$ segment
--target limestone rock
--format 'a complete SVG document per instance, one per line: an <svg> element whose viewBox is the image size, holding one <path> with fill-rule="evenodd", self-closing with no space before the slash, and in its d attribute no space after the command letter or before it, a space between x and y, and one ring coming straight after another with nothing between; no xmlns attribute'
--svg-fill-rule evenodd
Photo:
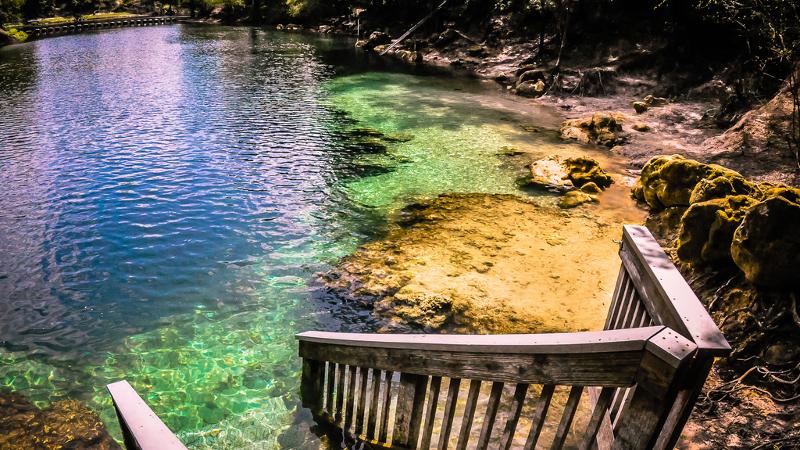
<svg viewBox="0 0 800 450"><path fill-rule="evenodd" d="M633 125L632 128L636 131L641 132L645 132L650 131L651 128L646 124L641 122Z"/></svg>
<svg viewBox="0 0 800 450"><path fill-rule="evenodd" d="M797 189L788 189L785 196L776 195L769 198L749 210L734 235L731 247L731 254L736 265L742 270L749 281L755 284L774 288L797 287L800 270L800 204L785 197L800 193Z"/></svg>
<svg viewBox="0 0 800 450"><path fill-rule="evenodd" d="M558 205L560 208L567 209L574 208L583 204L597 202L597 198L594 196L581 191L569 191L559 200Z"/></svg>
<svg viewBox="0 0 800 450"><path fill-rule="evenodd" d="M527 180L527 184L534 186L562 192L567 192L591 183L597 191L612 185L613 179L600 166L596 160L584 157L562 159L556 155L544 159L538 160L531 164L531 172ZM592 189L591 185L588 189Z"/></svg>
<svg viewBox="0 0 800 450"><path fill-rule="evenodd" d="M368 51L374 50L377 46L382 45L388 44L392 41L388 34L378 31L373 31L370 35L366 40L360 40L356 42L356 46Z"/></svg>
<svg viewBox="0 0 800 450"><path fill-rule="evenodd" d="M729 195L746 195L751 193L754 186L746 181L739 173L718 165L701 163L678 155L670 156L657 156L649 160L643 167L638 185L634 187L633 192L634 197L646 203L653 209L661 209L666 207L690 205L693 201L697 202ZM709 180L699 186L700 180Z"/></svg>
<svg viewBox="0 0 800 450"><path fill-rule="evenodd" d="M632 102L632 106L637 114L641 114L647 111L649 106L645 103L640 101Z"/></svg>
<svg viewBox="0 0 800 450"><path fill-rule="evenodd" d="M590 194L597 194L601 192L602 190L596 183L592 182L589 182L580 187L580 191Z"/></svg>
<svg viewBox="0 0 800 450"><path fill-rule="evenodd" d="M535 82L531 81L527 81L517 85L516 90L516 94L521 96L530 97L538 97L544 94L545 90L545 84L541 79Z"/></svg>
<svg viewBox="0 0 800 450"><path fill-rule="evenodd" d="M694 265L699 265L713 263L731 263L731 243L735 232L750 208L759 202L754 198L742 195L714 199L692 204L681 217L678 240L677 253L681 260Z"/></svg>
<svg viewBox="0 0 800 450"><path fill-rule="evenodd" d="M622 124L624 121L624 115L617 113L596 113L589 117L571 119L563 122L560 131L561 138L565 140L575 140L585 143L595 143L609 147L626 142L622 132Z"/></svg>
<svg viewBox="0 0 800 450"><path fill-rule="evenodd" d="M551 156L544 159L538 160L531 164L530 171L530 176L528 180L528 184L538 187L560 191L569 191L575 188L574 184L567 177L567 173L562 160L556 156Z"/></svg>
<svg viewBox="0 0 800 450"><path fill-rule="evenodd" d="M658 107L667 105L670 101L667 99L662 97L658 97L651 95L647 95L642 101L649 107Z"/></svg>

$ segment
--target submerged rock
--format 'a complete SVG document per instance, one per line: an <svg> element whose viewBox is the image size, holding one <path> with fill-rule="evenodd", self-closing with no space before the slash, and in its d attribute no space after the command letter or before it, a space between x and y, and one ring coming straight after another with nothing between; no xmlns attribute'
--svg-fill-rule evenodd
<svg viewBox="0 0 800 450"><path fill-rule="evenodd" d="M567 209L574 208L583 204L588 203L593 203L597 202L597 198L594 196L581 191L570 191L565 194L558 202L558 206L563 209Z"/></svg>
<svg viewBox="0 0 800 450"><path fill-rule="evenodd" d="M622 133L622 124L624 121L624 115L617 113L596 113L590 117L581 118L568 120L562 123L560 130L561 138L565 140L575 140L585 143L594 143L610 147L624 143L625 139Z"/></svg>
<svg viewBox="0 0 800 450"><path fill-rule="evenodd" d="M742 222L748 210L759 202L755 199L744 195L738 195L704 201L692 204L682 216L679 231L677 253L680 259L691 264L698 265L713 263L727 264L732 262L731 255L731 245L735 231Z"/></svg>
<svg viewBox="0 0 800 450"><path fill-rule="evenodd" d="M12 393L0 393L0 449L34 449L120 449L121 447L111 438L97 414L75 400L61 400L44 409L39 409L21 395Z"/></svg>
<svg viewBox="0 0 800 450"><path fill-rule="evenodd" d="M732 259L751 283L775 288L798 287L798 274L800 270L800 204L796 201L800 193L800 189L786 188L784 196L776 195L769 198L749 210L734 235L731 250ZM794 201L785 197L795 197Z"/></svg>

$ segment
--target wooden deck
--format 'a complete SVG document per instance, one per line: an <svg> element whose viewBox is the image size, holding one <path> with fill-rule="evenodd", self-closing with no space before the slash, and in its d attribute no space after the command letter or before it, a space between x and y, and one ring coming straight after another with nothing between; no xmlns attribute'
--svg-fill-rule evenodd
<svg viewBox="0 0 800 450"><path fill-rule="evenodd" d="M309 408L321 430L328 430L334 440L387 448L455 450L520 447L528 450L542 444L546 419L555 418L547 447L561 449L570 435L580 449L671 449L679 437L715 359L730 353L729 345L691 289L646 228L625 225L620 249L621 267L604 330L593 332L515 335L409 335L308 332L297 335L303 366L300 394L304 407ZM128 385L109 385L129 449L182 448L176 438L170 445L150 445L150 435L164 433L165 427ZM588 418L578 430L575 419L583 396L589 400ZM562 407L554 408L556 391L567 393ZM482 386L490 387L482 398Z"/></svg>
<svg viewBox="0 0 800 450"><path fill-rule="evenodd" d="M50 35L61 34L75 33L97 29L120 27L146 26L171 23L175 23L190 18L187 16L133 16L111 19L93 20L77 21L53 24L38 24L26 25L19 28L33 38Z"/></svg>

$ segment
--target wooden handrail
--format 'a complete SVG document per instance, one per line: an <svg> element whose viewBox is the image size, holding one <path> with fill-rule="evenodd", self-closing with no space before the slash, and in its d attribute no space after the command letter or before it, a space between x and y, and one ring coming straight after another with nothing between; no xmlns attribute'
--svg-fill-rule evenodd
<svg viewBox="0 0 800 450"><path fill-rule="evenodd" d="M624 267L630 277L648 309L649 316L658 318L657 323L662 324L674 329L697 344L699 352L715 356L724 356L730 353L731 347L691 288L646 227L626 224L623 228L623 238L619 253Z"/></svg>
<svg viewBox="0 0 800 450"><path fill-rule="evenodd" d="M108 390L112 398L122 431L126 449L153 450L186 450L185 446L179 440L138 395L128 382L123 380L107 385Z"/></svg>
<svg viewBox="0 0 800 450"><path fill-rule="evenodd" d="M558 428L554 448L561 448L577 408L577 402L585 386L602 387L599 406L604 412L611 403L615 388L638 387L620 418L620 423L633 422L631 429L620 433L619 443L628 443L621 448L647 448L657 439L659 427L666 419L670 404L668 400L677 388L677 374L687 367L697 350L696 345L668 327L656 326L598 332L561 333L537 335L399 335L310 332L297 334L304 363L301 393L304 403L319 420L331 422L346 431L388 444L386 431L391 424L383 423L377 433L374 424L364 428L363 422L374 423L380 409L382 419L388 418L392 378L400 373L391 446L403 448L429 448L442 377L451 379L445 416L442 433L449 436L455 399L462 379L471 380L457 448L466 445L482 381L493 383L477 448L486 448L494 426L504 383L515 385L516 405L505 424L506 449L514 433L528 386L534 384L546 386L572 386L570 397ZM598 412L590 422L588 446L601 429L604 415ZM541 414L546 412L553 390L549 388L542 391L546 401ZM539 438L540 428L528 439L534 444Z"/></svg>

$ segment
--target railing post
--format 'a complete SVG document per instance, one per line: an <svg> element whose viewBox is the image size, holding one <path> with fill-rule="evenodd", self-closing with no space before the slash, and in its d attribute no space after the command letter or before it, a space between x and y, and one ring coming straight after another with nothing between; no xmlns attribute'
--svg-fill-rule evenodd
<svg viewBox="0 0 800 450"><path fill-rule="evenodd" d="M691 362L684 378L685 382L678 393L676 399L654 448L658 450L674 448L700 394L713 364L714 357L701 354L702 350L698 350L698 356Z"/></svg>
<svg viewBox="0 0 800 450"><path fill-rule="evenodd" d="M301 396L302 406L310 409L314 417L320 416L322 412L324 373L325 364L319 361L303 358L303 365L301 381Z"/></svg>
<svg viewBox="0 0 800 450"><path fill-rule="evenodd" d="M398 395L394 433L392 440L393 446L405 448L416 448L420 432L421 424L427 380L426 376L405 373L401 373L399 391Z"/></svg>
<svg viewBox="0 0 800 450"><path fill-rule="evenodd" d="M650 339L647 343L636 380L636 387L633 391L631 401L622 409L619 423L614 428L617 434L612 449L643 450L653 448L672 409L679 389L684 385L686 370L697 349L696 345L671 329L665 329Z"/></svg>

